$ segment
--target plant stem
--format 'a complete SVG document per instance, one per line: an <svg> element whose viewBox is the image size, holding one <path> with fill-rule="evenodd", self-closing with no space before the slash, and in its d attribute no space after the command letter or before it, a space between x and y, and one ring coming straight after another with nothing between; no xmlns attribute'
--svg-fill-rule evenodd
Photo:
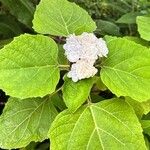
<svg viewBox="0 0 150 150"><path fill-rule="evenodd" d="M69 70L70 66L71 65L59 65L59 68L62 70Z"/></svg>
<svg viewBox="0 0 150 150"><path fill-rule="evenodd" d="M91 104L92 102L92 100L89 94L87 102L89 103L87 104Z"/></svg>
<svg viewBox="0 0 150 150"><path fill-rule="evenodd" d="M48 96L50 97L54 95L62 89L62 87L59 88L51 94Z"/></svg>

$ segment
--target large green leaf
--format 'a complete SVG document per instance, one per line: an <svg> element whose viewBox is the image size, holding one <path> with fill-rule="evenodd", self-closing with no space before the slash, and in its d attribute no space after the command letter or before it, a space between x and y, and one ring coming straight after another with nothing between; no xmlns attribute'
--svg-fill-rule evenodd
<svg viewBox="0 0 150 150"><path fill-rule="evenodd" d="M7 104L1 117L0 118L0 147L3 148L7 149L18 148L26 146L32 141L43 141L43 140L48 138L47 133L52 122L57 114L57 112L53 105L52 106L51 98L47 97L43 98L36 98L26 99L22 100L14 98L10 98Z"/></svg>
<svg viewBox="0 0 150 150"><path fill-rule="evenodd" d="M33 23L33 27L37 32L45 34L49 34L59 36L66 36L73 33L80 34L83 32L91 32L95 30L96 29L96 25L95 24L90 17L87 12L78 6L74 3L69 2L66 0L41 0L40 4L37 7L34 18Z"/></svg>
<svg viewBox="0 0 150 150"><path fill-rule="evenodd" d="M74 82L70 79L66 77L65 80L62 91L63 93L63 98L66 105L70 111L75 111L87 100L90 93L90 91L95 81L94 79L96 78L85 79L87 80L82 80L76 83Z"/></svg>
<svg viewBox="0 0 150 150"><path fill-rule="evenodd" d="M18 20L23 23L30 27L32 26L32 21L35 8L34 7L30 0L0 0L0 2L2 2L5 6L9 8L9 10L11 13L12 14L17 17Z"/></svg>
<svg viewBox="0 0 150 150"><path fill-rule="evenodd" d="M102 67L101 74L101 78L104 83L112 92L118 96L129 96L134 99L140 101L145 101L149 99L150 99L150 91L149 93L150 85L150 56L150 51L149 49L145 47L135 43L135 42L124 39L118 38L119 39L112 40L108 42L109 54L107 59L103 62Z"/></svg>
<svg viewBox="0 0 150 150"><path fill-rule="evenodd" d="M141 38L146 39L144 40L150 41L150 27L149 29L150 23L150 17L146 16L138 16L137 19L138 30L140 34Z"/></svg>
<svg viewBox="0 0 150 150"><path fill-rule="evenodd" d="M58 53L57 46L53 40L48 37L47 37L40 35L32 35L24 34L26 35L21 35L21 36L14 39L14 41L9 44L2 49L0 51L0 89L3 89L7 94L13 96L11 97L25 98L34 97L38 97L38 96L42 97L55 91L55 88L58 82L59 78L59 70L58 66L57 57Z"/></svg>
<svg viewBox="0 0 150 150"><path fill-rule="evenodd" d="M121 99L115 99L111 100L107 100L96 104L92 104L83 107L73 114L67 110L58 115L52 125L50 131L51 149L58 150L101 150L108 149L115 150L130 150L128 149L137 150L146 150L146 148L143 137L142 132L141 126L134 112L130 106Z"/></svg>

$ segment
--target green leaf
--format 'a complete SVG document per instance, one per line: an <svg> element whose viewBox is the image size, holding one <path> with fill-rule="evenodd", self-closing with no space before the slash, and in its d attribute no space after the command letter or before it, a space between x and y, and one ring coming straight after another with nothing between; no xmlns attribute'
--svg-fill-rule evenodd
<svg viewBox="0 0 150 150"><path fill-rule="evenodd" d="M69 110L74 112L75 111L87 100L90 93L92 87L95 81L95 78L93 78L82 80L78 82L74 82L70 79L66 77L65 80L62 91L63 93L63 98L65 103Z"/></svg>
<svg viewBox="0 0 150 150"><path fill-rule="evenodd" d="M97 95L100 94L98 92L96 93L97 92L93 93L94 92L90 93L91 99L91 100L93 103L97 103L101 101L105 100L105 98L101 96Z"/></svg>
<svg viewBox="0 0 150 150"><path fill-rule="evenodd" d="M149 47L150 46L149 42L145 40L135 36L124 36L123 38L134 42L143 46ZM107 43L108 43L112 40L114 40L118 38L119 37L114 36L106 35L105 36L104 38Z"/></svg>
<svg viewBox="0 0 150 150"><path fill-rule="evenodd" d="M66 106L63 100L62 95L59 95L59 93L56 93L51 99L54 106L61 111L62 111L67 108L66 107Z"/></svg>
<svg viewBox="0 0 150 150"><path fill-rule="evenodd" d="M8 39L4 40L1 40L0 43L0 49L4 47L4 46L12 41L12 39Z"/></svg>
<svg viewBox="0 0 150 150"><path fill-rule="evenodd" d="M149 29L150 21L150 17L146 16L138 16L137 19L138 31L140 34L141 38L146 39L144 40L150 41L150 27Z"/></svg>
<svg viewBox="0 0 150 150"><path fill-rule="evenodd" d="M121 19L120 17L116 22L117 23L132 24L135 24L136 22L136 17L142 14L139 12L129 12L131 13L127 13L122 16L121 15Z"/></svg>
<svg viewBox="0 0 150 150"><path fill-rule="evenodd" d="M118 38L117 36L105 35L104 38L107 44L108 42L109 44L109 42Z"/></svg>
<svg viewBox="0 0 150 150"><path fill-rule="evenodd" d="M96 32L97 30L99 34L100 31L100 34L104 35L108 34L113 35L120 35L120 31L118 30L120 30L118 26L112 22L107 21L103 20L100 20L100 19L96 21L97 27Z"/></svg>
<svg viewBox="0 0 150 150"><path fill-rule="evenodd" d="M65 50L63 49L63 45L58 45L58 51L59 49L58 54L58 60L59 64L64 65L69 65L69 61L68 61L66 56L65 55Z"/></svg>
<svg viewBox="0 0 150 150"><path fill-rule="evenodd" d="M104 91L108 89L107 88L103 82L102 82L101 78L98 78L97 82L96 83L96 89L97 87L100 91Z"/></svg>
<svg viewBox="0 0 150 150"><path fill-rule="evenodd" d="M125 39L117 38L119 39L112 40L108 43L109 53L108 58L103 62L102 67L101 74L101 78L104 84L115 94L119 97L120 96L128 96L138 101L145 101L149 99L150 99L150 91L149 93L150 85L150 57L150 53L149 49L134 42Z"/></svg>
<svg viewBox="0 0 150 150"><path fill-rule="evenodd" d="M69 2L66 0L41 0L40 4L37 7L34 18L33 23L33 27L38 33L55 35L58 36L68 36L68 35L73 33L77 34L81 34L83 32L93 32L96 28L96 26L94 22L91 18L86 11L81 8L74 3Z"/></svg>
<svg viewBox="0 0 150 150"><path fill-rule="evenodd" d="M149 113L150 111L150 100L149 100L145 102L142 102L141 104L144 110L144 113L145 115Z"/></svg>
<svg viewBox="0 0 150 150"><path fill-rule="evenodd" d="M31 142L28 146L20 149L18 150L35 150L36 146L37 148L38 143L34 142Z"/></svg>
<svg viewBox="0 0 150 150"><path fill-rule="evenodd" d="M146 146L147 148L147 150L150 150L150 143L148 137L145 135L144 137Z"/></svg>
<svg viewBox="0 0 150 150"><path fill-rule="evenodd" d="M115 150L119 148L119 150L127 150L131 149L138 150L146 150L144 139L142 133L142 129L140 124L134 112L130 106L121 99L111 99L113 100L108 100L82 107L76 112L72 114L67 110L58 115L52 125L50 131L51 149L58 150L101 150L108 149Z"/></svg>
<svg viewBox="0 0 150 150"><path fill-rule="evenodd" d="M35 8L34 7L30 0L0 0L0 2L1 2L7 7L8 7L9 10L12 15L16 16L19 21L30 27L32 26L32 21Z"/></svg>
<svg viewBox="0 0 150 150"><path fill-rule="evenodd" d="M134 110L139 119L141 119L144 113L144 111L143 107L142 107L140 102L134 100L129 97L125 97L127 98L125 99L128 104L133 107Z"/></svg>
<svg viewBox="0 0 150 150"><path fill-rule="evenodd" d="M131 41L133 41L138 44L140 44L144 46L149 47L150 45L148 41L145 41L145 40L138 37L132 36L124 36L126 37L122 37Z"/></svg>
<svg viewBox="0 0 150 150"><path fill-rule="evenodd" d="M128 103L132 106L135 111L136 115L141 119L143 115L147 115L150 111L150 101L143 102L139 102L134 100L129 97L126 97L125 99L127 103Z"/></svg>
<svg viewBox="0 0 150 150"><path fill-rule="evenodd" d="M56 86L59 80L59 71L57 59L58 52L56 43L51 39L47 37L40 35L32 35L24 34L26 35L21 35L21 36L14 39L14 41L7 45L2 49L0 51L0 89L3 89L7 94L12 96L13 97L23 98L36 97L42 97L55 91Z"/></svg>
<svg viewBox="0 0 150 150"><path fill-rule="evenodd" d="M53 105L52 106L51 98L47 97L43 98L36 98L26 99L22 100L14 98L10 98L6 106L5 107L4 111L0 118L0 132L1 130L0 137L0 147L6 149L19 148L27 146L31 141L43 141L43 140L48 138L47 133L52 122L56 116L57 112Z"/></svg>
<svg viewBox="0 0 150 150"><path fill-rule="evenodd" d="M141 124L144 131L144 133L145 133L150 136L150 120L146 120L141 120ZM150 119L150 116L149 118ZM147 119L148 119L148 118L147 118Z"/></svg>
<svg viewBox="0 0 150 150"><path fill-rule="evenodd" d="M0 38L2 37L4 39L13 37L18 35L22 33L23 32L19 26L18 22L11 16L7 15L0 15Z"/></svg>

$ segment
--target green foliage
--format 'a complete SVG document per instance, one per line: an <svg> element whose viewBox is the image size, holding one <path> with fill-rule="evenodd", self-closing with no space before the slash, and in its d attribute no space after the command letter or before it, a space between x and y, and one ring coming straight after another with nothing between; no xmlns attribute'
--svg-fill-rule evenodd
<svg viewBox="0 0 150 150"><path fill-rule="evenodd" d="M50 0L52 1L46 0L42 0L38 6L37 7L34 18L33 23L33 27L35 30L36 31L43 34L49 34L59 36L66 36L73 33L77 34L81 34L83 32L91 32L95 30L96 28L95 24L85 10L82 9L75 4L74 3L70 3L66 0Z"/></svg>
<svg viewBox="0 0 150 150"><path fill-rule="evenodd" d="M1 40L0 43L0 49L4 47L6 44L10 43L12 39L9 39L5 40Z"/></svg>
<svg viewBox="0 0 150 150"><path fill-rule="evenodd" d="M99 32L104 35L106 34L111 35L120 35L120 31L119 27L115 24L109 21L99 20L97 22L97 32Z"/></svg>
<svg viewBox="0 0 150 150"><path fill-rule="evenodd" d="M29 0L24 0L26 1L22 0L0 0L0 2L1 2L8 8L12 15L16 16L20 22L21 22L30 27L32 26L32 20L35 8L34 7L31 1Z"/></svg>
<svg viewBox="0 0 150 150"><path fill-rule="evenodd" d="M52 149L63 150L76 149L85 150L95 150L95 149L99 150L108 149L111 147L112 150L116 150L119 146L119 150L126 150L130 149L139 150L146 150L142 133L142 130L139 122L129 105L124 102L123 100L119 99L113 99L111 100L103 101L103 102L82 107L76 113L72 114L67 110L59 114L54 121L50 130L50 139L52 140L51 147Z"/></svg>
<svg viewBox="0 0 150 150"><path fill-rule="evenodd" d="M0 147L7 149L23 147L30 143L32 141L41 141L48 138L47 135L48 130L50 125L54 119L57 114L57 112L51 101L51 97L47 97L43 98L36 98L26 99L22 100L14 98L10 98L8 103L7 104L1 117L0 118L0 132L1 130L0 137Z"/></svg>
<svg viewBox="0 0 150 150"><path fill-rule="evenodd" d="M135 24L136 22L136 17L141 15L141 13L139 12L131 12L126 14L122 16L120 16L122 17L118 19L117 22L118 23L132 24Z"/></svg>
<svg viewBox="0 0 150 150"><path fill-rule="evenodd" d="M54 95L56 96L51 97L51 100L54 106L61 111L62 111L67 108L66 107L66 106L61 95L58 93L56 94Z"/></svg>
<svg viewBox="0 0 150 150"><path fill-rule="evenodd" d="M126 36L123 38L125 38L129 40L134 41L136 43L144 46L149 47L149 42L142 39L138 37L132 36Z"/></svg>
<svg viewBox="0 0 150 150"><path fill-rule="evenodd" d="M62 65L69 65L69 63L64 53L65 53L64 48L63 50L63 45L58 45L58 50L59 48L58 53L58 63Z"/></svg>
<svg viewBox="0 0 150 150"><path fill-rule="evenodd" d="M150 31L150 27L149 29L150 21L150 17L146 16L138 16L137 19L138 30L141 36L141 38L146 39L144 40L150 41L150 33L149 35Z"/></svg>
<svg viewBox="0 0 150 150"><path fill-rule="evenodd" d="M67 78L65 78L65 82L62 90L63 94L63 98L65 102L65 103L69 110L74 112L75 111L87 100L90 93L90 91L95 81L95 78L85 79L87 80L82 80L76 83L74 83L71 79Z"/></svg>
<svg viewBox="0 0 150 150"><path fill-rule="evenodd" d="M10 98L4 97L0 89L0 112L2 112L0 119L0 147L5 149L36 150L47 150L49 146L53 150L131 150L148 150L150 143L150 48L150 32L149 28L150 20L150 2L147 0L102 0L11 0L0 0L0 87ZM66 42L66 37L71 34L79 35L84 32L93 33L98 37L105 38L109 52L106 58L98 58L94 65L97 70L97 74L89 79L83 79L77 82L73 82L67 75L73 65L67 58L63 46ZM86 73L84 66L80 66L79 71L73 72L75 76L78 73ZM87 41L87 52L89 43L91 46L90 39L83 39ZM74 42L72 42L71 49L75 47ZM90 61L90 57L87 61L87 68ZM95 51L96 45L91 50Z"/></svg>
<svg viewBox="0 0 150 150"><path fill-rule="evenodd" d="M139 102L134 100L129 97L126 97L125 99L128 104L132 106L137 116L141 119L143 115L147 115L150 111L150 100L149 100L145 102Z"/></svg>
<svg viewBox="0 0 150 150"><path fill-rule="evenodd" d="M14 36L16 36L22 33L22 31L20 27L15 20L15 19L10 16L6 15L0 15L0 37L2 36L4 38L10 38Z"/></svg>
<svg viewBox="0 0 150 150"><path fill-rule="evenodd" d="M143 130L144 130L144 133L150 136L150 120L142 120L141 122ZM150 118L149 117L149 119L150 119Z"/></svg>
<svg viewBox="0 0 150 150"><path fill-rule="evenodd" d="M58 66L57 57L58 53L57 46L53 40L47 37L40 35L30 35L26 34L24 35L20 35L22 36L16 38L9 44L3 48L0 52L0 88L2 88L9 95L20 98L38 97L38 96L42 97L53 92L54 92L55 89L59 79L59 70Z"/></svg>
<svg viewBox="0 0 150 150"><path fill-rule="evenodd" d="M150 71L149 73L150 67L150 53L149 49L145 47L128 40L124 39L120 39L115 38L117 39L111 40L108 44L109 49L109 53L108 57L102 64L101 78L104 83L112 92L118 96L129 96L138 101L145 101L149 99L150 97L149 88L150 90L150 83L149 85L150 79Z"/></svg>

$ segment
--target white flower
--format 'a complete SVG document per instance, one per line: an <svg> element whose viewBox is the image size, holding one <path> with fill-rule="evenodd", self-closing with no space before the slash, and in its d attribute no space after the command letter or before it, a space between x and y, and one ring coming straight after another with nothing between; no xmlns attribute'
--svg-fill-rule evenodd
<svg viewBox="0 0 150 150"><path fill-rule="evenodd" d="M71 67L71 69L67 75L70 79L71 77L73 81L76 82L79 80L92 77L99 71L93 66L98 57L103 57L103 56L107 57L108 51L108 49L106 43L102 38L98 39L93 33L84 33L81 35L76 36L75 34L69 35L66 40L66 45L65 43L63 47L65 50L65 55L66 55L68 60L73 63Z"/></svg>
<svg viewBox="0 0 150 150"><path fill-rule="evenodd" d="M78 60L76 63L72 64L71 69L69 73L67 75L70 79L71 77L73 81L76 82L79 80L92 77L96 74L98 70L90 63L86 60Z"/></svg>
<svg viewBox="0 0 150 150"><path fill-rule="evenodd" d="M102 56L107 57L108 51L108 49L105 41L101 38L99 38L97 42L98 56L100 57L104 57Z"/></svg>
<svg viewBox="0 0 150 150"><path fill-rule="evenodd" d="M70 62L77 62L75 61L79 60L79 56L81 52L82 48L83 47L79 44L78 40L74 34L72 35L70 35L66 40L66 45L65 43L63 47L65 50L65 54Z"/></svg>
<svg viewBox="0 0 150 150"><path fill-rule="evenodd" d="M108 49L106 44L104 40L102 38L98 39L93 33L84 33L81 35L77 36L74 34L70 35L66 40L66 44L64 44L65 54L70 62L75 62L81 59L85 59L93 62L94 65L94 63L98 58L98 56L101 57L105 56L106 57L108 53Z"/></svg>

